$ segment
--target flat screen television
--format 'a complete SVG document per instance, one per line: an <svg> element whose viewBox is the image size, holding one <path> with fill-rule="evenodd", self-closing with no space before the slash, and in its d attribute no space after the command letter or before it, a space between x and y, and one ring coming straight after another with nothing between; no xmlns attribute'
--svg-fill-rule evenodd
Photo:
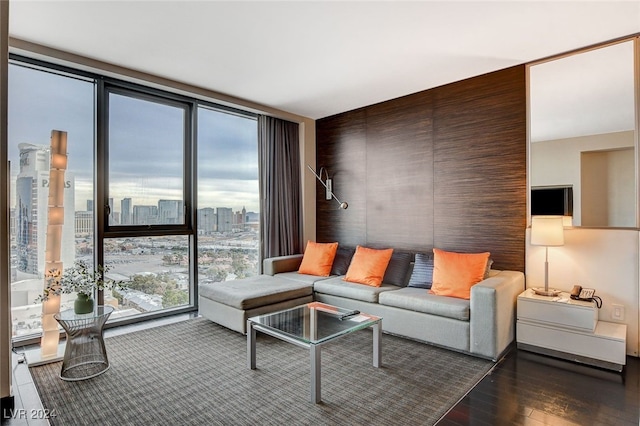
<svg viewBox="0 0 640 426"><path fill-rule="evenodd" d="M573 193L572 186L554 186L552 187L531 187L531 215L552 215L573 216Z"/></svg>

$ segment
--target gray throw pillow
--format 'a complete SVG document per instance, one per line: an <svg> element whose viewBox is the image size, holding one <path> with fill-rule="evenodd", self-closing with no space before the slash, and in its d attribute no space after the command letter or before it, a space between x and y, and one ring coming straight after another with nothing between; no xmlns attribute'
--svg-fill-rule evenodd
<svg viewBox="0 0 640 426"><path fill-rule="evenodd" d="M408 287L412 287L430 289L432 284L434 263L433 252L429 253L416 253L413 271L408 284Z"/></svg>
<svg viewBox="0 0 640 426"><path fill-rule="evenodd" d="M383 283L404 287L405 286L407 273L408 272L411 260L411 253L397 252L394 250L384 275L383 279Z"/></svg>
<svg viewBox="0 0 640 426"><path fill-rule="evenodd" d="M339 246L337 250L336 255L333 262L331 271L331 275L346 275L348 269L352 258L355 252L355 249L346 247Z"/></svg>

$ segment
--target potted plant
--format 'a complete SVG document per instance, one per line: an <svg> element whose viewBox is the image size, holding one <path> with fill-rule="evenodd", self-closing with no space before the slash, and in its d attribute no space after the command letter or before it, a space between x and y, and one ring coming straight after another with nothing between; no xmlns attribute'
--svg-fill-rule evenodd
<svg viewBox="0 0 640 426"><path fill-rule="evenodd" d="M76 314L83 314L93 312L94 304L93 296L96 290L113 289L118 289L122 290L127 289L123 282L105 278L105 274L110 270L110 267L100 265L94 270L84 260L77 260L71 268L65 269L63 273L58 270L52 270L47 272L46 279L47 284L42 294L36 300L36 302L45 301L50 297L63 294L77 293L77 298L74 304L74 310Z"/></svg>

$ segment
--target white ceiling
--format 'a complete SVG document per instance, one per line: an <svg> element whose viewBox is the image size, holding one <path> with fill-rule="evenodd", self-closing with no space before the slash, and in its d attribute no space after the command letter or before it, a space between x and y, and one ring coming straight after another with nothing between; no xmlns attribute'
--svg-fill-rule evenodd
<svg viewBox="0 0 640 426"><path fill-rule="evenodd" d="M10 35L16 38L198 86L296 114L316 119L585 46L640 32L640 1L601 2L593 1L440 1L385 2L353 1L222 2L218 1L48 1L10 0Z"/></svg>

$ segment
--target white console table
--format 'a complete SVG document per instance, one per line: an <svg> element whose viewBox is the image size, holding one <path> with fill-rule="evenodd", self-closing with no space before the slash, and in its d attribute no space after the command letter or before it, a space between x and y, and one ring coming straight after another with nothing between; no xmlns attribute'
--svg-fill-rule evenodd
<svg viewBox="0 0 640 426"><path fill-rule="evenodd" d="M594 303L570 299L569 293L562 292L558 297L537 296L532 289L527 289L517 297L517 318L516 339L518 348L617 371L621 371L626 363L626 324L598 321L598 310Z"/></svg>

